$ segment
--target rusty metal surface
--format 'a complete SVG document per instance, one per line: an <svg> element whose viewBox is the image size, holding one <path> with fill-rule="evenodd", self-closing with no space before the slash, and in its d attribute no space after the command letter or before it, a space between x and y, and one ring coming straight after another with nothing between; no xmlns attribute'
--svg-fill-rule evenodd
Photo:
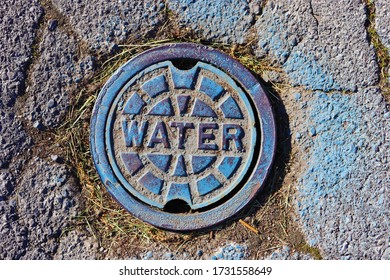
<svg viewBox="0 0 390 280"><path fill-rule="evenodd" d="M118 69L102 89L96 102L92 116L90 141L92 154L97 171L110 194L125 208L139 218L158 227L173 230L192 230L206 228L224 221L239 211L252 200L261 189L271 167L276 143L274 118L270 104L260 85L250 72L238 62L225 54L205 46L186 43L165 45L145 52L137 56Z"/></svg>

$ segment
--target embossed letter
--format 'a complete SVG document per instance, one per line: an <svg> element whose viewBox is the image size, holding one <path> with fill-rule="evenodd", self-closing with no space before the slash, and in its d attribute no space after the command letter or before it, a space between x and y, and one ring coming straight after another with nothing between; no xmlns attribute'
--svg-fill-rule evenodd
<svg viewBox="0 0 390 280"><path fill-rule="evenodd" d="M158 121L151 136L148 143L148 147L150 148L154 148L155 144L162 143L164 146L164 148L170 148L170 143L169 143L167 131L166 126L164 122L160 121L159 123Z"/></svg>
<svg viewBox="0 0 390 280"><path fill-rule="evenodd" d="M244 137L245 133L243 129L240 125L234 124L224 124L223 126L222 147L223 150L229 150L229 141L232 140L235 142L236 147L237 151L242 151L243 149L242 138ZM234 134L229 133L229 129L230 131L231 129L235 129L236 130Z"/></svg>
<svg viewBox="0 0 390 280"><path fill-rule="evenodd" d="M144 136L148 126L148 121L142 122L140 129L138 126L138 122L134 120L131 121L130 128L128 125L128 121L124 120L122 122L122 128L124 136L126 146L129 147L135 146L138 147L142 146Z"/></svg>
<svg viewBox="0 0 390 280"><path fill-rule="evenodd" d="M217 144L213 143L205 143L205 140L215 140L215 135L212 133L205 133L206 130L213 129L218 129L218 124L214 123L201 123L200 125L199 123L198 140L198 149L205 150L218 150L218 148Z"/></svg>
<svg viewBox="0 0 390 280"><path fill-rule="evenodd" d="M193 123L179 122L171 122L170 125L172 127L177 127L179 132L178 139L178 149L185 149L184 145L185 139L185 133L186 129L194 129L194 125Z"/></svg>

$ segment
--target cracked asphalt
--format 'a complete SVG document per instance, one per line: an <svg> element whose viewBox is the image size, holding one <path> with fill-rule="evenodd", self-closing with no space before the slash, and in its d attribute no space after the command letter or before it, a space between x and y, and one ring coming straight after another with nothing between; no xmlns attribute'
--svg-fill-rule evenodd
<svg viewBox="0 0 390 280"><path fill-rule="evenodd" d="M116 55L123 44L136 43L152 40L164 28L168 18L182 31L203 42L250 46L256 60L266 59L271 66L282 71L267 70L261 73L262 80L272 83L287 85L279 95L288 116L290 143L295 154L291 164L294 210L293 217L301 229L308 244L318 249L324 259L390 259L390 106L389 102L390 68L379 64L380 58L389 61L390 39L390 2L385 0L366 1L356 0L337 0L331 2L324 0L223 0L219 1L159 0L114 1L104 0L13 0L4 2L0 8L0 231L0 259L85 259L108 258L144 258L143 255L102 254L105 250L91 231L74 226L74 219L82 213L85 206L81 186L71 167L61 160L61 150L50 133L65 123L67 113L78 94L98 73L98 61ZM282 246L268 258L277 259L307 259L311 257ZM240 258L255 258L249 253L241 252L242 248L251 247L253 252L254 244L240 244ZM369 22L370 14L367 4L373 2L375 22ZM195 259L193 255L181 253L168 258ZM388 52L379 53L373 35ZM163 253L154 253L154 258L165 258ZM230 240L231 244L239 243L238 239ZM376 33L369 32L369 25Z"/></svg>

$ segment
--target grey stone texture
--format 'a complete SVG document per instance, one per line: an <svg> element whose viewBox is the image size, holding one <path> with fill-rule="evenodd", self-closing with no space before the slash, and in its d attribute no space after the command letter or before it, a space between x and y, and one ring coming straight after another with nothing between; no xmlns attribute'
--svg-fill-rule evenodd
<svg viewBox="0 0 390 280"><path fill-rule="evenodd" d="M353 91L376 84L378 80L378 69L374 49L369 43L365 26L366 18L366 8L364 2L357 0L338 0L330 2L325 0L291 0L285 1L269 0L256 24L259 40L257 53L259 57L269 54L281 65L288 75L293 86L304 85L307 89L328 91L335 90L348 90Z"/></svg>
<svg viewBox="0 0 390 280"><path fill-rule="evenodd" d="M36 0L17 0L13 1L3 1L0 10L0 30L1 34L0 47L1 51L0 55L1 83L1 93L0 108L6 107L10 108L14 106L17 97L20 96L24 88L25 75L24 70L26 70L31 54L31 50L39 20L42 15L42 9Z"/></svg>
<svg viewBox="0 0 390 280"><path fill-rule="evenodd" d="M97 258L97 254L98 248L97 243L95 239L89 235L83 232L78 230L74 230L66 233L60 240L59 246L57 251L53 258L63 260L69 259L68 260L74 259L87 260L93 260Z"/></svg>
<svg viewBox="0 0 390 280"><path fill-rule="evenodd" d="M70 101L71 92L74 91L79 83L91 76L95 66L94 57L81 54L79 45L74 37L65 33L54 25L51 19L45 26L42 40L39 46L39 57L33 67L30 85L27 92L29 96L24 107L24 116L33 123L41 124L42 128L51 128L60 124L64 117Z"/></svg>
<svg viewBox="0 0 390 280"><path fill-rule="evenodd" d="M245 42L248 36L248 32L255 20L255 16L260 14L262 1L230 0L213 1L203 0L198 1L180 0L167 0L168 8L174 12L179 23L182 28L190 28L196 31L202 39L225 43L237 43L241 44Z"/></svg>
<svg viewBox="0 0 390 280"><path fill-rule="evenodd" d="M15 183L15 177L12 173L5 169L0 169L0 200L4 200L14 191Z"/></svg>
<svg viewBox="0 0 390 280"><path fill-rule="evenodd" d="M271 260L313 260L314 258L309 254L305 254L298 252L293 252L290 247L286 246L284 246L281 248L276 250L264 259Z"/></svg>
<svg viewBox="0 0 390 280"><path fill-rule="evenodd" d="M37 26L39 20L42 15L42 10L37 1L33 0L29 1L18 0L16 1L5 1L0 8L0 32L1 36L0 45L0 97L0 168L7 167L15 156L23 152L31 145L31 141L23 129L21 121L18 118L16 113L15 104L17 97L24 93L26 72L31 55L31 47L34 41Z"/></svg>
<svg viewBox="0 0 390 280"><path fill-rule="evenodd" d="M387 0L376 0L374 1L375 7L375 27L378 34L379 35L384 46L390 51L390 2Z"/></svg>
<svg viewBox="0 0 390 280"><path fill-rule="evenodd" d="M328 94L321 92L300 92L301 96L296 102L290 113L293 134L300 133L302 137L293 141L302 151L299 157L302 170L297 189L297 210L310 246L320 247L322 256L327 259L387 259L390 246L390 157L388 152L390 148L390 114L388 105L381 95L379 89L374 87L348 95L337 93ZM314 135L310 132L313 128L317 131Z"/></svg>
<svg viewBox="0 0 390 280"><path fill-rule="evenodd" d="M37 158L29 161L34 145L32 139L22 125L22 111L29 106L32 96L26 97L30 102L18 104L17 99L25 93L27 85L27 71L30 63L34 63L33 58L33 51L37 38L39 23L44 11L37 1L31 0L4 1L0 8L0 46L2 51L0 57L0 168L0 259L51 259L55 255L59 258L77 258L76 254L71 256L65 249L67 245L61 242L67 242L68 230L72 231L70 227L81 206L80 192L75 181L68 170L63 166L45 161ZM29 86L37 88L34 101L39 100L30 107L32 112L44 102L42 97L56 99L59 90L62 95L62 84L50 77L61 74L62 69L71 65L61 62L67 59L64 52L59 52L61 47L56 46L54 35L50 38L46 31L45 38L49 38L44 47L51 49L51 55L56 58L48 61L44 60L38 61L43 68L32 66L35 84ZM80 256L85 256L93 257L95 253L91 248L92 240L88 243L83 241L78 244ZM61 35L57 35L61 40L66 50L72 47ZM50 56L42 47L37 50L36 56L42 51L46 58ZM38 71L47 71L45 80ZM49 112L42 109L41 114L45 113L48 117L52 117ZM36 77L42 78L37 83ZM53 31L55 25L51 24ZM38 122L40 128L42 124Z"/></svg>
<svg viewBox="0 0 390 280"><path fill-rule="evenodd" d="M7 168L11 162L13 158L20 155L30 147L32 143L32 141L25 131L20 120L17 116L12 108L0 108L0 143L1 147L0 152L0 168Z"/></svg>
<svg viewBox="0 0 390 280"><path fill-rule="evenodd" d="M388 55L390 55L390 2L386 0L377 0L374 2L375 6L375 27L377 32L380 37L382 44L386 47L388 51ZM389 83L390 81L390 66L388 70L389 71L388 76L389 74Z"/></svg>
<svg viewBox="0 0 390 280"><path fill-rule="evenodd" d="M105 0L81 0L77 1L69 0L52 0L53 4L63 15L67 17L79 37L87 42L91 49L100 53L106 53L115 49L115 45L123 42L129 38L142 39L147 37L149 33L155 31L157 27L161 24L164 18L164 12L165 6L164 1L160 0L134 0L130 1L122 0L115 1Z"/></svg>
<svg viewBox="0 0 390 280"><path fill-rule="evenodd" d="M78 213L81 205L80 200L80 193L72 177L67 169L62 165L49 163L44 160L35 157L29 164L20 177L21 179L17 192L7 201L1 201L0 212L2 219L0 247L0 259L52 259L55 254L59 258L73 257L69 253L66 245L59 245L61 240L66 242L66 239L59 240L62 234L66 234L66 230L72 225L74 219ZM76 257L93 256L94 252L88 245L81 255Z"/></svg>

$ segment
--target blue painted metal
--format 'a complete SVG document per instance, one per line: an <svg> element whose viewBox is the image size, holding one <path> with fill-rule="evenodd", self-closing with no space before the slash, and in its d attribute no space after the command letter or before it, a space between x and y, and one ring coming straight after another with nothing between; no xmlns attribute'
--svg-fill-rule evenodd
<svg viewBox="0 0 390 280"><path fill-rule="evenodd" d="M167 85L166 79L164 75L160 75L158 76L153 78L143 84L142 87L143 90L148 93L148 95L152 98L154 98L164 92L165 92L169 91L168 84Z"/></svg>
<svg viewBox="0 0 390 280"><path fill-rule="evenodd" d="M178 139L177 148L180 149L185 149L185 139L187 130L193 129L195 128L193 123L187 122L170 122L170 126L178 129Z"/></svg>
<svg viewBox="0 0 390 280"><path fill-rule="evenodd" d="M183 201L187 202L187 204L191 206L192 204L192 198L190 190L190 186L189 183L179 184L181 183L172 183L169 188L168 193L167 191L166 201L168 202L177 199L183 200Z"/></svg>
<svg viewBox="0 0 390 280"><path fill-rule="evenodd" d="M224 124L223 127L222 145L222 149L226 151L231 149L230 142L233 141L237 150L238 151L242 151L244 150L243 146L242 139L245 135L245 133L241 126L240 126L236 124ZM230 132L235 129L234 133Z"/></svg>
<svg viewBox="0 0 390 280"><path fill-rule="evenodd" d="M138 125L138 121L132 120L129 125L128 121L124 120L123 122L122 120L122 131L123 131L126 144L127 147L137 146L137 147L141 146L142 143L148 126L148 122L146 121L139 124Z"/></svg>
<svg viewBox="0 0 390 280"><path fill-rule="evenodd" d="M93 160L100 177L111 195L129 211L137 217L158 227L174 230L191 230L205 228L222 222L235 214L248 204L261 190L271 167L276 145L275 125L271 106L266 95L255 77L244 67L226 54L205 46L184 43L182 44L170 44L149 50L135 57L117 70L102 89L97 99L92 116L90 141ZM163 78L153 77L141 86L151 100L145 99L139 92L139 97L147 104L143 106L150 112L152 107L163 100L174 97L169 88L171 84L178 90L186 90L184 96L191 96L181 101L181 105L167 115L149 115L147 119L143 118L141 110L125 118L126 111L121 110L120 102L127 101L132 96L123 97L143 74L152 73L157 69L167 69L171 72L163 75L167 89L163 91L152 86L147 90L146 84L152 85ZM203 171L208 175L198 179L193 167L186 171L187 175L171 177L152 162L147 155L157 152L161 154L170 154L174 152L181 160L182 169L186 168L185 160L197 156L210 156L223 155L224 159L217 160ZM206 104L219 116L224 115L226 119L214 118L214 123L190 121L191 116L186 115L195 102L195 97ZM165 203L177 199L186 201L195 212L181 213L169 213L164 211ZM178 126L171 127L171 119L177 123L184 120L175 117L176 111L186 122L196 124L193 129L183 130L182 143L183 149L179 149L177 143L180 139ZM191 70L178 70L170 61L176 59L189 59L199 61ZM224 143L232 157L237 157L239 153L246 157L233 168L226 162L223 147ZM112 141L114 132L119 129L122 133L123 149L119 151L121 158L117 157L117 148ZM212 76L205 77L201 74L208 71L219 77L226 85L203 81L212 80ZM241 144L244 148L239 152L241 136L240 129L224 129L224 125L237 125L242 128L245 139ZM233 99L238 108L224 103L220 107L213 101ZM219 86L224 87L228 86L231 90L217 94L220 90ZM172 109L179 103L178 94L174 103L169 99ZM167 172L175 172L178 165L168 167ZM134 161L128 158L131 153L139 153ZM187 141L195 141L198 145L187 145ZM156 172L152 172L150 163L157 167ZM143 192L142 188L148 189L153 195ZM180 155L184 150L189 156ZM192 98L192 92L200 92ZM172 81L168 82L166 77L171 77ZM236 92L234 96L230 95L230 91ZM191 186L192 182L196 182L195 188ZM202 78L197 89L197 81ZM205 149L199 149L199 145L203 145ZM230 176L229 182L224 180ZM200 100L199 94L204 94ZM138 168L132 166L138 163ZM162 91L157 94L149 93ZM256 144L256 158L254 156Z"/></svg>
<svg viewBox="0 0 390 280"><path fill-rule="evenodd" d="M155 126L152 134L150 138L147 146L150 148L154 148L156 145L161 144L166 148L171 148L170 143L168 139L168 134L167 130L166 125L164 122L160 121L158 121Z"/></svg>
<svg viewBox="0 0 390 280"><path fill-rule="evenodd" d="M134 153L121 153L121 157L124 163L126 168L129 172L132 175L136 174L139 170L143 168L144 166L138 154Z"/></svg>
<svg viewBox="0 0 390 280"><path fill-rule="evenodd" d="M179 111L180 114L183 115L186 113L187 113L188 105L190 100L190 96L180 95L178 95L177 98L177 100Z"/></svg>
<svg viewBox="0 0 390 280"><path fill-rule="evenodd" d="M218 150L218 147L219 148L217 144L213 142L216 139L213 131L218 129L219 125L216 123L200 123L199 126L198 147L199 150ZM209 131L211 132L206 132Z"/></svg>
<svg viewBox="0 0 390 280"><path fill-rule="evenodd" d="M213 101L216 101L224 92L225 91L223 87L216 82L206 77L202 77L201 84L199 90L204 93L208 95Z"/></svg>
<svg viewBox="0 0 390 280"><path fill-rule="evenodd" d="M159 169L164 172L167 172L169 168L171 163L172 155L162 154L148 154L147 156L150 161Z"/></svg>
<svg viewBox="0 0 390 280"><path fill-rule="evenodd" d="M194 174L198 174L202 172L209 167L216 161L217 157L215 156L198 156L194 155L191 157L192 169L194 173Z"/></svg>
<svg viewBox="0 0 390 280"><path fill-rule="evenodd" d="M172 65L170 68L172 79L174 86L175 89L194 89L194 88L196 81L197 75L198 77L199 68L193 68L189 70L182 70L178 69Z"/></svg>
<svg viewBox="0 0 390 280"><path fill-rule="evenodd" d="M163 186L164 182L165 181L157 177L152 173L150 171L148 172L138 180L140 184L153 193L159 195Z"/></svg>
<svg viewBox="0 0 390 280"><path fill-rule="evenodd" d="M140 113L142 109L146 104L143 100L139 95L139 94L135 92L130 98L127 102L123 110L123 114L140 114Z"/></svg>
<svg viewBox="0 0 390 280"><path fill-rule="evenodd" d="M209 117L216 118L217 116L213 109L204 102L198 99L196 99L192 114L191 115L191 116L196 117Z"/></svg>

